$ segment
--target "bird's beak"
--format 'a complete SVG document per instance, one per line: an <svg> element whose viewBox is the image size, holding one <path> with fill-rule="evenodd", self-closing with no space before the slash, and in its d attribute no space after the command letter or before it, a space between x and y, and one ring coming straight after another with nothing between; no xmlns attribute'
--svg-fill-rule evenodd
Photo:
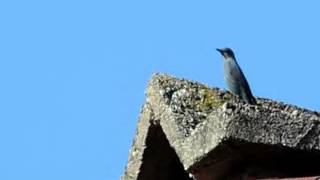
<svg viewBox="0 0 320 180"><path fill-rule="evenodd" d="M218 48L216 50L221 53L222 53L222 50Z"/></svg>

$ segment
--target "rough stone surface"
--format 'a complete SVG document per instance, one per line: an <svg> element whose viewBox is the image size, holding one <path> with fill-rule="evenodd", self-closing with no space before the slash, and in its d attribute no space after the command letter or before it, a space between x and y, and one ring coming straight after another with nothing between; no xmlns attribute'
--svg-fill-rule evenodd
<svg viewBox="0 0 320 180"><path fill-rule="evenodd" d="M225 91L215 88L211 88L205 85L195 82L182 79L178 79L164 74L154 74L149 82L146 93L146 100L141 110L137 128L132 147L129 153L129 157L124 174L121 178L124 180L139 179L147 179L145 178L139 178L141 174L145 174L142 168L146 158L153 158L145 155L148 148L153 145L147 144L148 131L150 131L150 127L157 126L161 127L161 132L159 136L164 137L168 145L172 150L182 167L188 172L200 179L222 179L224 171L220 168L232 169L231 164L240 160L245 154L249 152L256 156L255 152L264 149L271 149L267 152L281 152L283 154L291 154L282 152L293 150L311 151L317 153L320 149L320 116L318 112L300 108L296 106L261 98L257 98L258 105L249 105L242 102L236 97ZM210 166L208 172L217 167L223 174L205 177L204 173L199 173L201 167ZM166 167L170 164L178 166L176 162L171 161L159 168ZM158 178L161 179L171 179L169 178ZM167 172L164 168L162 172Z"/></svg>

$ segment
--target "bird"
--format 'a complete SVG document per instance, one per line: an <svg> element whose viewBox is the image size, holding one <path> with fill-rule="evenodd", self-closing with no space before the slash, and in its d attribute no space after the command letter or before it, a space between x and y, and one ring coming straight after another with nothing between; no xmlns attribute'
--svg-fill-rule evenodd
<svg viewBox="0 0 320 180"><path fill-rule="evenodd" d="M231 49L226 47L227 48L220 48L222 49L217 48L216 50L220 52L224 60L224 79L227 85L229 91L233 94L237 96L246 103L254 105L257 105L256 100L252 94L249 84L245 77L243 72L238 64L234 54L232 50Z"/></svg>

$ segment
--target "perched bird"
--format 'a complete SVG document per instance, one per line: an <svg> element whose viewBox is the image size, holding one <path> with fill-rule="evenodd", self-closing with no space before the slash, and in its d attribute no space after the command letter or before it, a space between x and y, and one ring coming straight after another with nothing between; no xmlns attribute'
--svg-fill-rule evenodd
<svg viewBox="0 0 320 180"><path fill-rule="evenodd" d="M219 51L223 57L224 61L224 78L226 82L228 88L231 93L238 96L244 101L249 104L256 104L256 100L253 96L248 83L241 69L236 60L235 56L233 52L230 48L224 48L220 49L216 50Z"/></svg>

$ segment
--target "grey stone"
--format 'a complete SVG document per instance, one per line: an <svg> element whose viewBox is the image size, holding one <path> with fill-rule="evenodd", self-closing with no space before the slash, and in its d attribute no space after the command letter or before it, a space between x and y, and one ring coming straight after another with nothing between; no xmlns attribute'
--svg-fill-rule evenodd
<svg viewBox="0 0 320 180"><path fill-rule="evenodd" d="M146 100L141 109L133 144L129 153L129 157L122 180L144 179L190 179L189 172L197 179L228 179L227 176L232 175L245 176L251 173L263 177L271 176L274 174L278 176L291 174L297 172L286 172L280 168L275 170L268 166L260 166L264 161L275 166L281 161L289 161L293 159L302 162L305 158L309 163L313 160L319 160L320 140L320 117L318 112L313 111L263 98L256 98L258 105L251 105L243 103L236 97L227 92L217 88L211 88L200 83L183 79L178 79L165 74L154 74L149 82L146 92ZM284 164L288 169L292 165ZM313 172L320 172L317 168Z"/></svg>

